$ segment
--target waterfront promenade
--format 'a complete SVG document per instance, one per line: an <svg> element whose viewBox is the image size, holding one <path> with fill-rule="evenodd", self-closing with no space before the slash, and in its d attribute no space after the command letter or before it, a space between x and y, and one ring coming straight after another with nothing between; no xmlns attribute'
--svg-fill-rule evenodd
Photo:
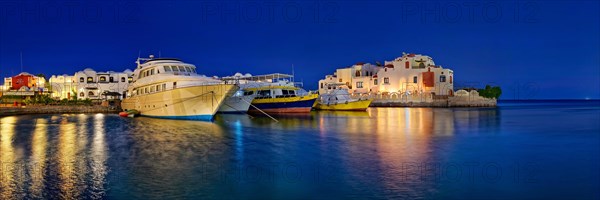
<svg viewBox="0 0 600 200"><path fill-rule="evenodd" d="M0 106L0 117L5 116L19 115L38 114L68 114L91 113L118 113L119 109L96 105L38 105L18 106L20 107L8 106L4 105Z"/></svg>

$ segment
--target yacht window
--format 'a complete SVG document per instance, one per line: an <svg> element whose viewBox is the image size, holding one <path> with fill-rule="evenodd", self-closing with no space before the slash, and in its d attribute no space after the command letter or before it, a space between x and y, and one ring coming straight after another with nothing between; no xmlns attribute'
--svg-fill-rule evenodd
<svg viewBox="0 0 600 200"><path fill-rule="evenodd" d="M150 89L150 93L152 93L156 90L153 89L155 88L151 86Z"/></svg>
<svg viewBox="0 0 600 200"><path fill-rule="evenodd" d="M185 69L187 72L191 72L191 69L190 68L186 66Z"/></svg>
<svg viewBox="0 0 600 200"><path fill-rule="evenodd" d="M171 67L174 72L178 72L179 71L177 67L178 66L171 66Z"/></svg>
<svg viewBox="0 0 600 200"><path fill-rule="evenodd" d="M148 93L148 88L146 88L148 87L144 88L144 93Z"/></svg>
<svg viewBox="0 0 600 200"><path fill-rule="evenodd" d="M264 97L269 97L270 95L270 90L260 90L259 92L258 90L258 95Z"/></svg>
<svg viewBox="0 0 600 200"><path fill-rule="evenodd" d="M175 89L177 85L177 82L173 82L173 89Z"/></svg>
<svg viewBox="0 0 600 200"><path fill-rule="evenodd" d="M166 84L164 84L163 83L162 88L163 91L166 90Z"/></svg>
<svg viewBox="0 0 600 200"><path fill-rule="evenodd" d="M156 85L156 90L157 92L161 90L160 89L159 85Z"/></svg>
<svg viewBox="0 0 600 200"><path fill-rule="evenodd" d="M153 68L150 72L150 75L154 75L154 70Z"/></svg>
<svg viewBox="0 0 600 200"><path fill-rule="evenodd" d="M282 90L282 94L284 95L288 95L288 90Z"/></svg>
<svg viewBox="0 0 600 200"><path fill-rule="evenodd" d="M179 68L180 73L181 72L185 72L185 68L182 66L178 66Z"/></svg>
<svg viewBox="0 0 600 200"><path fill-rule="evenodd" d="M167 72L171 71L171 67L169 66L164 66L164 70Z"/></svg>
<svg viewBox="0 0 600 200"><path fill-rule="evenodd" d="M193 73L197 73L195 68L192 68Z"/></svg>

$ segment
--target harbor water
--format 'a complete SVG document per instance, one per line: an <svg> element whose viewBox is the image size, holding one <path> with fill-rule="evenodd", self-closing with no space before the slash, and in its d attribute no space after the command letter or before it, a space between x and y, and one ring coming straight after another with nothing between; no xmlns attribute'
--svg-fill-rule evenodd
<svg viewBox="0 0 600 200"><path fill-rule="evenodd" d="M393 198L462 199L544 199L552 198L583 199L600 199L600 101L512 101L499 103L498 108L369 108L367 112L313 112L305 114L275 116L279 123L266 117L243 115L218 115L213 122L170 120L150 118L124 118L111 114L75 114L10 116L0 118L0 199L74 198L97 199L227 199L247 198L252 199L364 198L387 199Z"/></svg>

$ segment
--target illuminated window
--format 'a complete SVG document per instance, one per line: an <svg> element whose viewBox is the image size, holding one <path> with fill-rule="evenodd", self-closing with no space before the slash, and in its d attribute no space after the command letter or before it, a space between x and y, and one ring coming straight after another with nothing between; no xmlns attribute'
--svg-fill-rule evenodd
<svg viewBox="0 0 600 200"><path fill-rule="evenodd" d="M101 75L100 80L101 82L105 82L106 81L106 77L102 76Z"/></svg>
<svg viewBox="0 0 600 200"><path fill-rule="evenodd" d="M93 82L93 78L92 77L88 77L87 80L88 84L90 82Z"/></svg>
<svg viewBox="0 0 600 200"><path fill-rule="evenodd" d="M132 77L128 77L128 82L131 83L133 79Z"/></svg>
<svg viewBox="0 0 600 200"><path fill-rule="evenodd" d="M363 82L361 81L357 82L356 83L356 88L363 88Z"/></svg>

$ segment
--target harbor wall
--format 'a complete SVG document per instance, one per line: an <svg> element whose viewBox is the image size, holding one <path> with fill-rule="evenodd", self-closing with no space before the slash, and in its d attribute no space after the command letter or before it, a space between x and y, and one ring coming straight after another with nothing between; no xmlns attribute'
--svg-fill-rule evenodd
<svg viewBox="0 0 600 200"><path fill-rule="evenodd" d="M91 113L118 113L120 110L113 108L106 107L98 105L88 106L90 105L71 105L67 106L57 105L37 105L33 106L29 105L27 106L14 107L12 106L0 106L0 116L22 115L35 114L68 114Z"/></svg>
<svg viewBox="0 0 600 200"><path fill-rule="evenodd" d="M404 101L400 99L374 99L370 106L371 107L496 107L498 102L494 99L475 99L457 98L451 97L447 99L434 100L430 101Z"/></svg>

